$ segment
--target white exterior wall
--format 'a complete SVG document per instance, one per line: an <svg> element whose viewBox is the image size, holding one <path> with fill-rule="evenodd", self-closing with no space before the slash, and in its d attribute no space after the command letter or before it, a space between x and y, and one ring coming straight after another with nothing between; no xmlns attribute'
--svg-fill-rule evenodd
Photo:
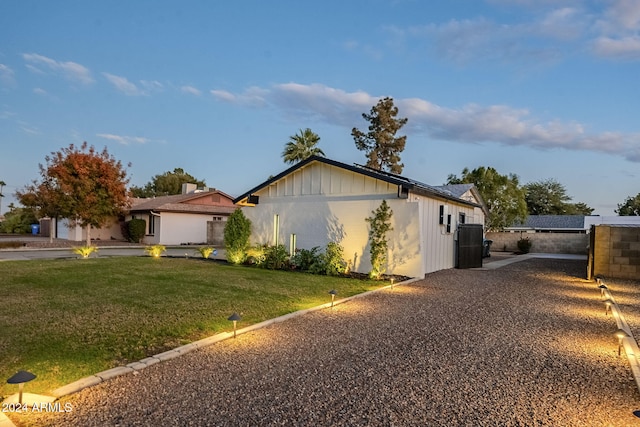
<svg viewBox="0 0 640 427"><path fill-rule="evenodd" d="M133 216L127 216L127 221L134 217L147 221L146 232L143 242L148 245L160 244L164 245L199 244L203 244L207 242L207 222L213 220L214 215L208 214L182 213L162 212L158 215L150 215L154 222L154 235L148 234L149 230L149 215L145 215L137 214ZM227 217L223 217L223 221L226 221Z"/></svg>
<svg viewBox="0 0 640 427"><path fill-rule="evenodd" d="M311 249L314 245L324 249L329 242L336 242L343 246L345 260L350 261L353 271L368 273L371 268L368 239L369 224L364 219L373 215L371 212L378 208L383 199L376 195L375 197L340 197L330 198L307 196L298 198L294 201L281 198L260 200L258 207L245 207L242 212L252 221L252 244L275 244L274 233L274 217L278 214L279 224L278 242L288 248L291 234L296 234L297 248ZM418 204L410 204L405 200L397 199L395 193L386 199L393 211L392 224L394 230L389 237L389 270L395 273L414 277L420 274L421 268L418 210Z"/></svg>
<svg viewBox="0 0 640 427"><path fill-rule="evenodd" d="M457 227L459 223L459 213L465 213L465 224L484 224L484 216L481 209L466 205L454 203L448 200L440 200L412 194L409 198L418 202L421 207L420 211L422 238L424 245L424 250L422 254L424 266L424 274L436 271L455 267L455 247L457 239ZM444 224L440 224L440 205L445 206ZM451 215L451 223L450 232L447 232L447 215Z"/></svg>
<svg viewBox="0 0 640 427"><path fill-rule="evenodd" d="M180 213L162 212L160 217L153 217L156 219L155 228L155 236L146 236L144 240L150 243L157 243L165 245L179 245L185 243L206 243L207 239L207 222L212 220L214 216L207 214L199 215L191 213L190 214Z"/></svg>
<svg viewBox="0 0 640 427"><path fill-rule="evenodd" d="M459 212L465 212L467 223L482 223L484 218L480 209L475 210L472 206L460 205L411 194L408 199L398 199L398 186L323 163L311 163L256 193L259 197L259 204L253 207L243 207L243 214L252 221L252 244L276 244L274 232L277 214L278 230L277 242L288 248L291 234L296 234L297 248L310 249L315 246L325 247L328 242L336 242L343 246L345 259L351 262L353 271L367 273L371 270L368 239L369 224L365 221L385 199L393 211L392 222L393 231L389 234L389 252L387 273L418 277L430 272L454 267L454 241ZM453 221L451 233L446 233L438 223L440 203L447 205Z"/></svg>

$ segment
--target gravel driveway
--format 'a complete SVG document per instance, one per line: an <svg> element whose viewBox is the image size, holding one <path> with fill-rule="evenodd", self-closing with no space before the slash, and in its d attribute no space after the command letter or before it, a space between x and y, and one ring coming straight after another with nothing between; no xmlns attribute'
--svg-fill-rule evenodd
<svg viewBox="0 0 640 427"><path fill-rule="evenodd" d="M612 316L606 315L596 284L583 280L587 262L570 260L530 259L495 270L447 270L427 275L424 280L378 293L255 331L144 369L136 375L125 375L60 400L73 406L72 413L24 415L14 421L46 425L97 426L270 426L274 425L303 426L640 426L640 419L632 414L640 408L640 397L626 359L617 355L616 326Z"/></svg>

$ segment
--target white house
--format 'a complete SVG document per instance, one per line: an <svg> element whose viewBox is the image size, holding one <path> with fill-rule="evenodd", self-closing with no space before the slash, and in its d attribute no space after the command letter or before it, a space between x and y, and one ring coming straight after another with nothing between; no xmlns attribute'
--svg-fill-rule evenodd
<svg viewBox="0 0 640 427"><path fill-rule="evenodd" d="M197 190L193 184L183 184L183 194L140 199L134 199L127 215L127 219L136 218L145 220L147 228L144 243L149 244L177 245L184 244L201 244L205 243L222 247L224 226L229 215L237 208L233 203L232 197L218 190L206 188Z"/></svg>
<svg viewBox="0 0 640 427"><path fill-rule="evenodd" d="M321 157L312 156L248 191L234 200L252 222L252 244L284 244L292 252L297 248L325 247L328 242L340 243L354 272L368 273L371 268L368 238L369 227L365 220L385 199L393 211L392 222L393 231L389 235L388 273L422 278L428 272L455 267L457 224L484 224L486 206L468 187L464 192L466 198L457 197L448 186L434 187L397 175L379 171L359 165L349 165Z"/></svg>

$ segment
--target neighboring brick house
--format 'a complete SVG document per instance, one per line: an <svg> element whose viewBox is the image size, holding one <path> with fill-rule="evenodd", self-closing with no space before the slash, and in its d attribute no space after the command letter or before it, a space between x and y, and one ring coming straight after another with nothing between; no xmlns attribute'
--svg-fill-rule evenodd
<svg viewBox="0 0 640 427"><path fill-rule="evenodd" d="M183 194L141 199L134 199L126 219L139 218L147 221L147 227L144 243L149 244L178 245L183 244L208 244L218 246L223 246L223 238L224 226L228 217L236 208L233 203L232 197L218 190L206 188L198 190L194 184L183 184Z"/></svg>
<svg viewBox="0 0 640 427"><path fill-rule="evenodd" d="M223 233L227 218L238 207L234 206L232 197L219 190L206 188L198 189L195 184L183 184L182 194L147 198L136 198L132 200L132 205L125 215L124 221L134 218L143 219L146 223L146 234L142 243L149 244L177 245L184 244L207 244L217 246L223 246ZM122 219L114 218L101 228L91 230L91 238L97 240L123 240L122 229ZM85 241L87 232L79 226L69 227L66 221L59 221L57 238L61 238L73 241Z"/></svg>

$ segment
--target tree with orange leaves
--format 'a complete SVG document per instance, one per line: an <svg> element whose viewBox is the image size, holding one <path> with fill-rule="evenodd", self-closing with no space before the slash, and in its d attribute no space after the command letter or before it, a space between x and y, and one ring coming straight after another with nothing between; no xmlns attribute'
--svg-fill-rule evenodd
<svg viewBox="0 0 640 427"><path fill-rule="evenodd" d="M86 230L86 243L88 247L91 243L90 231L91 227L98 228L105 226L109 219L119 215L129 206L129 196L127 188L129 180L121 162L109 154L106 148L100 152L85 142L79 148L73 144L45 157L46 165L39 164L41 181L35 181L23 190L16 193L19 200L25 206L38 208L42 215L67 218L72 225L79 225Z"/></svg>

